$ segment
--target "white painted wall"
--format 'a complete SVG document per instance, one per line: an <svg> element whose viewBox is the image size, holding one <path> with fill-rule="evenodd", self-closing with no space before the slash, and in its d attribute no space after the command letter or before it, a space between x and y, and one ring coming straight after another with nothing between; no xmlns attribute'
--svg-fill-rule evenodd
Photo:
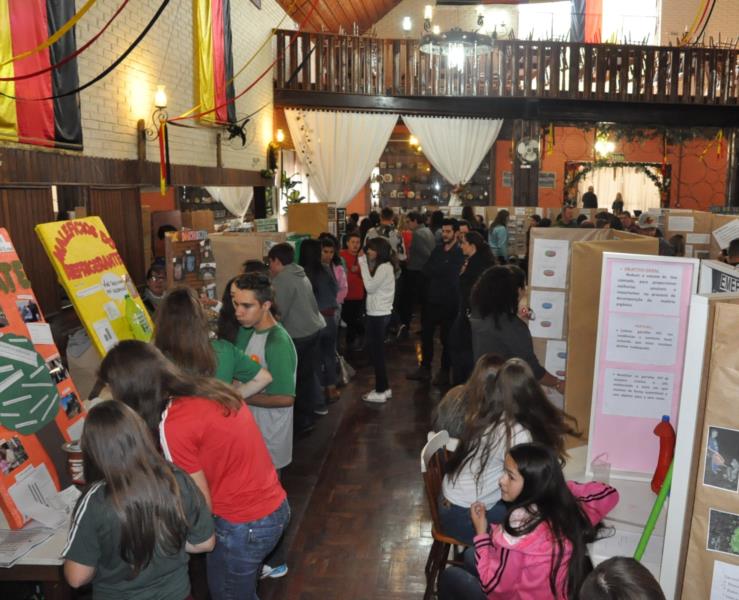
<svg viewBox="0 0 739 600"><path fill-rule="evenodd" d="M148 35L120 66L99 83L81 93L84 155L122 159L136 159L136 122L142 117L150 124L153 107L153 96L158 82L165 85L168 98L168 114L175 117L196 105L193 65L192 0L172 0ZM99 40L78 58L81 84L87 82L111 63L143 29L160 4L160 0L137 0L130 4ZM250 91L236 102L237 115L247 115L267 103L266 108L253 118L253 132L251 144L243 150L235 150L223 144L224 167L254 170L265 168L266 147L272 137L273 95L273 77L271 71ZM241 68L285 15L275 0L262 0L261 11L247 0L231 0L234 72ZM170 127L170 158L173 163L213 167L216 163L216 130L207 128L189 129ZM78 48L99 31L119 5L119 0L99 0L76 27ZM237 94L265 70L273 59L273 44L269 43L234 83ZM158 161L158 143L149 141L147 148L148 160ZM282 23L281 28L295 28L289 17ZM78 8L84 3L77 0Z"/></svg>

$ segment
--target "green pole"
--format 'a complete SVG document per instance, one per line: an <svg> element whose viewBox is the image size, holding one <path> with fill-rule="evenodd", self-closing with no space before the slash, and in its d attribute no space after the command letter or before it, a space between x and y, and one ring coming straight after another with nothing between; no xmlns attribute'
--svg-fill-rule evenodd
<svg viewBox="0 0 739 600"><path fill-rule="evenodd" d="M670 465L659 493L655 501L642 533L641 537L634 553L634 559L641 561L662 509L667 496L670 490L671 486L672 473L674 460Z"/></svg>

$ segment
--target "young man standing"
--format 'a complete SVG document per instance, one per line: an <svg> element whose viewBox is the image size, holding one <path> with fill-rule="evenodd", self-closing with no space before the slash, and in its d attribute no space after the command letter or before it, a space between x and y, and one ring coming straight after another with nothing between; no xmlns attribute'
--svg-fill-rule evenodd
<svg viewBox="0 0 739 600"><path fill-rule="evenodd" d="M431 376L431 370L433 358L433 347L435 328L439 326L442 346L441 368L434 380L434 385L445 386L449 384L451 363L448 335L458 309L460 271L464 262L464 256L457 242L457 221L453 219L444 219L441 229L442 235L442 243L434 248L423 269L427 284L426 300L422 314L422 362L419 368L407 375L407 379L420 380L428 380Z"/></svg>
<svg viewBox="0 0 739 600"><path fill-rule="evenodd" d="M425 225L423 217L419 212L412 211L407 214L406 219L407 227L412 233L408 259L406 268L403 274L403 280L401 288L400 316L402 330L399 330L399 337L406 337L409 329L414 304L419 300L422 305L425 292L425 283L423 273L423 269L436 244L433 232Z"/></svg>
<svg viewBox="0 0 739 600"><path fill-rule="evenodd" d="M260 393L246 399L267 446L275 468L278 473L292 461L293 425L293 407L295 396L298 357L293 342L284 327L276 321L271 312L273 301L273 291L268 277L264 274L248 274L237 277L231 285L231 296L237 320L240 326L235 345L272 374L272 382ZM282 539L268 558L262 576L279 577L287 573Z"/></svg>
<svg viewBox="0 0 739 600"><path fill-rule="evenodd" d="M319 310L311 283L302 267L294 263L294 250L290 244L282 243L272 247L268 254L269 266L276 303L281 322L294 343L298 359L295 404L295 433L306 433L314 428L315 412L323 402L318 375L320 366L319 333L327 325Z"/></svg>

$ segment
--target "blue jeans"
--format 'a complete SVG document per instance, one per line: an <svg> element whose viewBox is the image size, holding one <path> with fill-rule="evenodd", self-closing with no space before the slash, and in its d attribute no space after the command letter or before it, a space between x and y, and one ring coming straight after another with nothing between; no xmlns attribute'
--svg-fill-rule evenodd
<svg viewBox="0 0 739 600"><path fill-rule="evenodd" d="M474 549L470 548L464 552L464 567L453 566L447 567L440 577L438 588L438 596L439 600L486 600L487 596L483 593L475 564Z"/></svg>
<svg viewBox="0 0 739 600"><path fill-rule="evenodd" d="M471 520L470 509L453 504L441 496L438 501L438 508L441 527L443 533L471 546L475 535L474 527ZM507 505L503 501L499 501L485 512L489 523L499 523L504 520L507 512Z"/></svg>
<svg viewBox="0 0 739 600"><path fill-rule="evenodd" d="M215 548L207 557L207 568L209 589L212 600L257 600L256 587L262 563L278 542L290 519L290 507L286 499L277 510L260 520L244 523L233 523L214 515L216 542Z"/></svg>

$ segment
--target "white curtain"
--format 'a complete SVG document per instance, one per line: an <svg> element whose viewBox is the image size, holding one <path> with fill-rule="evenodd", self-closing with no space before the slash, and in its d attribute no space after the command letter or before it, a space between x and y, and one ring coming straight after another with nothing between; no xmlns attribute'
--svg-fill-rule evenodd
<svg viewBox="0 0 739 600"><path fill-rule="evenodd" d="M252 201L254 192L253 187L230 187L207 186L205 189L215 200L223 204L227 210L237 217L243 218L247 211Z"/></svg>
<svg viewBox="0 0 739 600"><path fill-rule="evenodd" d="M634 209L643 211L660 206L660 194L658 189L646 175L635 167L610 167L606 166L593 169L578 181L578 198L582 199L582 194L586 192L589 186L593 186L598 199L598 207L610 210L617 193L621 193L624 201L624 209L633 214Z"/></svg>
<svg viewBox="0 0 739 600"><path fill-rule="evenodd" d="M299 160L310 177L310 187L321 201L334 203L339 207L346 206L367 181L389 139L397 120L397 115L346 112L312 111L286 109L285 114Z"/></svg>
<svg viewBox="0 0 739 600"><path fill-rule="evenodd" d="M502 119L486 119L404 116L403 120L412 134L419 140L423 153L439 173L452 185L465 184L474 174L497 137L503 122Z"/></svg>

